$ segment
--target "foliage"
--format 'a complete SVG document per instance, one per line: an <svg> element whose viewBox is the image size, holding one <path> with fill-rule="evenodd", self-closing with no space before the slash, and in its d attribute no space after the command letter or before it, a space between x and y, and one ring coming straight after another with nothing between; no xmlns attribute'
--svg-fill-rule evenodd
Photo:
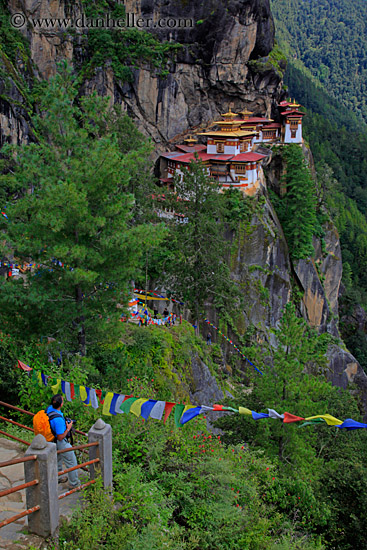
<svg viewBox="0 0 367 550"><path fill-rule="evenodd" d="M4 0L0 0L0 58L2 53L6 53L11 62L15 63L18 57L24 57L28 55L29 51L29 46L24 36L16 29L10 25L10 13L8 9L7 2Z"/></svg>
<svg viewBox="0 0 367 550"><path fill-rule="evenodd" d="M140 179L145 152L145 141L139 145L134 131L132 144L137 148L123 151L105 101L97 96L81 98L76 102L77 90L69 69L63 68L50 82L41 104L43 115L34 120L42 140L37 144L4 148L4 154L13 155L14 163L12 171L1 177L1 186L8 191L8 216L11 221L7 226L7 253L13 253L20 264L35 262L39 267L25 274L25 279L1 283L1 313L3 321L11 319L13 333L27 337L54 335L65 342L69 341L68 349L85 353L89 331L94 331L97 325L110 333L109 319L117 317L116 303L125 301L129 297L131 280L139 270L139 257L146 245L160 240L161 226L141 225L134 223L133 214L134 196L129 192L132 179ZM128 133L132 125L124 124Z"/></svg>
<svg viewBox="0 0 367 550"><path fill-rule="evenodd" d="M356 530L360 545L364 547L362 528L363 504L367 474L363 456L366 448L365 435L354 432L353 437L323 423L305 427L292 424L285 424L276 420L253 420L246 417L226 416L217 421L215 425L225 430L222 439L227 445L238 445L245 440L251 448L262 448L274 465L273 474L277 482L265 492L265 499L274 505L276 510L307 524L309 531L320 534L327 547L349 549L353 548L352 524ZM328 413L340 419L359 417L359 411L351 395L327 383L322 375L326 361L325 353L329 337L325 335L318 336L309 329L303 320L296 317L293 305L288 305L285 310L279 328L274 332L279 346L271 355L271 366L262 365L258 358L258 363L265 374L255 379L252 392L233 402L236 406L241 405L261 413L265 407L273 408L279 413L286 411L304 417ZM360 504L357 510L353 503L353 497L357 492ZM348 484L348 499L342 497L343 488ZM346 472L348 463L352 473L347 475L345 481L341 472Z"/></svg>
<svg viewBox="0 0 367 550"><path fill-rule="evenodd" d="M283 183L285 188L285 193L283 197L277 197L273 194L276 210L287 240L291 256L296 260L310 256L313 252L312 237L316 230L317 221L316 216L316 194L315 186L309 168L306 164L303 152L299 145L291 144L285 148L283 155L286 163L286 172Z"/></svg>
<svg viewBox="0 0 367 550"><path fill-rule="evenodd" d="M110 29L97 29L89 29L88 35L87 58L88 60L82 69L82 74L88 74L96 67L103 67L107 62L111 62L115 77L123 81L132 81L133 77L132 69L138 67L143 63L147 63L156 70L157 74L162 77L167 76L169 72L168 67L168 62L181 47L179 44L172 42L159 42L151 33L136 29L125 29L117 31Z"/></svg>
<svg viewBox="0 0 367 550"><path fill-rule="evenodd" d="M234 300L235 288L230 278L230 274L226 259L228 244L224 237L225 202L223 196L219 192L219 187L218 183L209 179L204 165L198 159L191 162L189 168L184 170L182 178L179 176L175 178L175 191L169 198L169 203L178 215L182 217L182 223L177 223L176 219L172 220L169 238L171 242L170 246L173 251L170 262L167 266L168 278L166 286L179 295L198 320L206 302L212 302L219 308L228 308L229 304Z"/></svg>
<svg viewBox="0 0 367 550"><path fill-rule="evenodd" d="M278 37L282 49L284 42L288 44L288 57L299 59L314 77L319 81L332 97L338 100L344 108L352 110L360 120L367 120L366 84L367 80L367 6L365 0L310 0L306 2L299 0L272 0L272 10L277 23Z"/></svg>
<svg viewBox="0 0 367 550"><path fill-rule="evenodd" d="M70 524L61 529L60 538L64 547L71 550L81 549L118 548L125 550L168 548L174 550L192 550L216 548L259 550L271 549L275 550L301 548L306 540L304 526L296 519L291 527L285 516L275 510L273 504L266 499L266 492L274 489L278 482L274 477L274 471L269 471L269 461L260 453L241 446L226 449L219 436L215 437L205 429L205 418L201 417L188 424L181 430L173 430L170 419L166 426L161 422L152 421L144 422L125 414L114 427L114 500L110 501L100 488L93 488L88 492L86 504L72 519ZM321 550L322 545L308 535L307 549ZM129 449L129 455L125 455L125 449Z"/></svg>

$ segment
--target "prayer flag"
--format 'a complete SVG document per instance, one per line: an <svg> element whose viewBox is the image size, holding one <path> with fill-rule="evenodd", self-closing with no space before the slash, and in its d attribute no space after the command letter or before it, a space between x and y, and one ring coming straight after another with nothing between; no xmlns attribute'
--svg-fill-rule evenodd
<svg viewBox="0 0 367 550"><path fill-rule="evenodd" d="M287 412L284 413L284 418L283 422L285 423L289 423L305 420L305 418L296 416Z"/></svg>
<svg viewBox="0 0 367 550"><path fill-rule="evenodd" d="M115 407L115 412L118 414L123 414L123 411L120 410L120 406L121 406L125 399L125 395L119 395L116 402Z"/></svg>
<svg viewBox="0 0 367 550"><path fill-rule="evenodd" d="M103 408L102 410L102 414L110 416L112 416L112 414L110 412L110 406L114 395L113 392L108 392L104 400Z"/></svg>
<svg viewBox="0 0 367 550"><path fill-rule="evenodd" d="M179 427L181 427L180 421L184 408L185 410L185 405L181 404L176 404L175 411L175 415L174 417L176 426Z"/></svg>
<svg viewBox="0 0 367 550"><path fill-rule="evenodd" d="M119 394L115 393L113 393L113 396L110 405L109 411L111 415L115 415L117 414L115 408L116 410L116 403L119 396Z"/></svg>
<svg viewBox="0 0 367 550"><path fill-rule="evenodd" d="M307 421L315 419L323 419L328 425L332 426L339 425L343 423L342 421L328 414L324 414L326 415L318 415L306 418L306 422Z"/></svg>
<svg viewBox="0 0 367 550"><path fill-rule="evenodd" d="M121 411L127 414L128 412L129 414L132 404L139 398L131 397L127 399L120 405L120 411Z"/></svg>
<svg viewBox="0 0 367 550"><path fill-rule="evenodd" d="M90 405L90 388L88 388L84 386L80 386L80 395L81 399L85 405Z"/></svg>
<svg viewBox="0 0 367 550"><path fill-rule="evenodd" d="M175 403L171 402L166 402L165 406L164 423L166 423L166 421L168 418L172 410L175 405Z"/></svg>
<svg viewBox="0 0 367 550"><path fill-rule="evenodd" d="M154 400L150 399L143 404L141 408L141 416L147 421L153 408L157 402L158 401Z"/></svg>
<svg viewBox="0 0 367 550"><path fill-rule="evenodd" d="M37 372L37 376L39 385L40 386L42 387L43 383L42 374L41 372Z"/></svg>
<svg viewBox="0 0 367 550"><path fill-rule="evenodd" d="M69 401L70 403L71 399L70 384L69 382L65 382L65 394L67 401Z"/></svg>
<svg viewBox="0 0 367 550"><path fill-rule="evenodd" d="M325 423L325 420L321 418L314 418L311 420L309 420L305 422L298 426L299 428L304 427L308 425L313 425L321 423Z"/></svg>
<svg viewBox="0 0 367 550"><path fill-rule="evenodd" d="M269 415L266 413L258 413L254 411L251 411L252 416L254 420L257 420L265 418L269 418Z"/></svg>
<svg viewBox="0 0 367 550"><path fill-rule="evenodd" d="M32 371L32 367L31 369L30 367L19 360L17 362L17 367L25 371L28 371L26 372Z"/></svg>
<svg viewBox="0 0 367 550"><path fill-rule="evenodd" d="M284 414L280 414L278 413L273 409L268 409L269 417L275 419L283 420L284 418Z"/></svg>
<svg viewBox="0 0 367 550"><path fill-rule="evenodd" d="M61 379L57 379L56 384L52 385L52 390L54 395L59 393L59 392L61 388Z"/></svg>
<svg viewBox="0 0 367 550"><path fill-rule="evenodd" d="M190 406L186 406L181 418L180 422L182 425L191 420L201 413L202 408L199 406L194 407Z"/></svg>
<svg viewBox="0 0 367 550"><path fill-rule="evenodd" d="M157 401L157 402L152 409L150 413L150 417L154 419L161 420L165 407L165 401Z"/></svg>
<svg viewBox="0 0 367 550"><path fill-rule="evenodd" d="M243 407L239 407L239 414L252 415L251 409L250 411L248 408Z"/></svg>
<svg viewBox="0 0 367 550"><path fill-rule="evenodd" d="M141 398L134 401L130 408L130 412L134 414L135 416L139 417L141 414L141 408L144 403L148 401L147 400L146 398Z"/></svg>
<svg viewBox="0 0 367 550"><path fill-rule="evenodd" d="M346 419L341 425L337 425L338 428L345 428L349 431L350 430L365 428L367 428L367 424L362 423L355 421L352 419Z"/></svg>
<svg viewBox="0 0 367 550"><path fill-rule="evenodd" d="M91 388L90 391L90 403L93 409L98 409L99 405L95 389Z"/></svg>

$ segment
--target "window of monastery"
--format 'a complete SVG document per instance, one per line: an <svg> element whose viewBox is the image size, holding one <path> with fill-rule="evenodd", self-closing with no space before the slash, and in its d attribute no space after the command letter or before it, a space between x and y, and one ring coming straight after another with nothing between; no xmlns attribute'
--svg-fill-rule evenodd
<svg viewBox="0 0 367 550"><path fill-rule="evenodd" d="M246 166L245 164L241 164L239 165L235 165L234 168L236 173L241 174L246 174Z"/></svg>
<svg viewBox="0 0 367 550"><path fill-rule="evenodd" d="M290 123L290 127L294 129L294 128L297 129L298 125L298 121L296 120L291 120Z"/></svg>
<svg viewBox="0 0 367 550"><path fill-rule="evenodd" d="M217 152L220 153L224 153L224 143L217 143Z"/></svg>

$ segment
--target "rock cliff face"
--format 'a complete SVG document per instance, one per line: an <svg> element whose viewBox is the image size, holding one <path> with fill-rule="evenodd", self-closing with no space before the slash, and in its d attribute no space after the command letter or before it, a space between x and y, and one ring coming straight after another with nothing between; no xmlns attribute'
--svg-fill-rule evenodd
<svg viewBox="0 0 367 550"><path fill-rule="evenodd" d="M167 29L152 28L152 32L161 40L182 43L175 62L171 63L168 76L161 78L147 64L133 70L133 81L128 83L116 79L111 68L96 69L89 79L85 80L82 91L87 93L97 89L99 94L109 96L111 103L121 103L136 121L140 130L151 137L158 147L166 147L167 142L193 127L207 125L230 106L239 109L245 105L257 113L271 114L272 109L281 95L281 77L276 70L270 69L260 74L251 69L249 61L269 54L272 49L274 40L274 27L268 0L210 0L198 3L191 0L179 0L172 2L161 0L125 0L126 12L154 21L170 19L192 21L192 27ZM63 59L79 64L85 54L86 30L76 29L72 33L51 28L34 28L30 25L21 30L28 40L35 73L46 79L55 72L57 62ZM71 2L67 0L36 1L32 0L9 0L8 5L10 13L24 13L27 19L77 17L82 14L81 2ZM16 139L25 139L20 134ZM13 132L18 132L15 125Z"/></svg>
<svg viewBox="0 0 367 550"><path fill-rule="evenodd" d="M182 45L174 60L170 62L168 75L162 77L145 62L132 69L133 80L126 82L117 79L110 64L94 69L82 82L81 93L97 92L108 97L111 105L119 102L133 118L141 131L152 138L158 152L178 140L191 128L205 127L231 106L235 111L247 107L256 114L274 115L276 105L283 96L281 74L267 62L260 72L252 61L268 56L273 47L274 27L268 0L207 0L201 3L190 0L124 0L126 12L157 22L163 18L192 20L193 25L185 28L152 28L151 32L161 41L174 41ZM258 341L267 340L274 344L271 329L277 325L283 308L296 288L302 292L301 312L311 325L321 332L329 332L338 339L338 297L342 268L339 238L331 223L325 229L324 246L316 239L314 243L315 259L303 260L292 266L281 227L267 195L266 186L263 181L264 193L249 219L233 230L230 236L232 243L231 263L232 273L244 296L244 307L237 331L243 335L250 325L256 328ZM25 89L32 89L37 80L50 77L55 71L57 62L66 58L78 71L88 52L88 33L87 29L62 30L55 28L38 28L28 25L21 30L29 45L29 57L19 54L14 64L3 54L0 61L0 143L27 143L34 140L29 114L34 107ZM84 11L82 1L58 0L8 0L9 13L23 13L28 18L51 18L80 17ZM360 389L367 413L367 377L352 355L339 346L335 345L329 349L330 380L344 387L355 382ZM279 159L274 158L267 173L267 185L278 186L283 167ZM208 375L203 366L194 362L199 385L191 391L194 400L204 389ZM210 391L219 398L219 388L213 387Z"/></svg>

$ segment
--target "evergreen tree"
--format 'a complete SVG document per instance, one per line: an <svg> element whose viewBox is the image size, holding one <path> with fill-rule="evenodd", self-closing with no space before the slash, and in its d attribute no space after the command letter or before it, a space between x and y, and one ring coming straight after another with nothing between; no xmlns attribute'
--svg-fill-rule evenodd
<svg viewBox="0 0 367 550"><path fill-rule="evenodd" d="M139 178L147 151L145 140L139 141L129 122L116 118L126 127L125 144L131 139L132 147L121 148L122 137L118 135L105 99L95 96L77 99L77 89L70 70L64 66L48 85L40 107L43 114L34 121L39 140L37 144L5 149L13 164L12 170L1 178L1 186L10 193L7 209L8 219L6 238L6 250L8 257L14 255L15 261L21 265L31 263L37 265L20 280L2 281L0 293L0 313L3 322L11 320L13 331L28 337L52 336L60 340L68 339L71 349L85 354L87 342L96 337L99 330L118 315L117 303L126 303L131 291L131 281L138 272L147 234L150 242L160 240L161 227L139 225L133 217L134 197L129 191L135 178ZM106 329L113 330L111 321Z"/></svg>
<svg viewBox="0 0 367 550"><path fill-rule="evenodd" d="M224 197L219 193L220 188L219 184L208 176L206 167L197 159L190 163L189 169L183 169L183 176L175 178L175 192L170 197L170 202L175 212L181 216L175 219L171 226L171 260L167 267L168 279L166 283L174 293L180 296L195 316L197 326L205 303L213 303L218 307L226 307L234 298L234 284L230 278L230 273L226 260L226 253L229 247L224 235L225 231L224 222L225 210ZM176 222L181 219L182 224Z"/></svg>
<svg viewBox="0 0 367 550"><path fill-rule="evenodd" d="M285 147L284 156L286 163L286 172L283 182L285 193L282 198L274 196L274 203L287 240L291 256L296 260L307 257L313 253L312 238L315 231L316 221L316 201L315 186L308 167L306 163L302 149L297 144L292 144Z"/></svg>

